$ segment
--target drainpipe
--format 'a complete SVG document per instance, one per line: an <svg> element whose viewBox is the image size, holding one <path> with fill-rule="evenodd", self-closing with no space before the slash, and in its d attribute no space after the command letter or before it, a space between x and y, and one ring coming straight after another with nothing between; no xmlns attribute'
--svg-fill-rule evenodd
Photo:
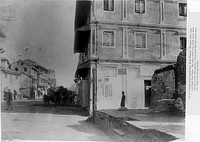
<svg viewBox="0 0 200 142"><path fill-rule="evenodd" d="M92 70L92 74L93 84L93 95L92 99L93 97L92 106L92 119L93 117L92 122L95 123L95 112L97 108L97 61L95 61L95 66Z"/></svg>
<svg viewBox="0 0 200 142"><path fill-rule="evenodd" d="M175 81L175 92L178 91L178 77L177 74L178 76L177 71L177 64L175 64L174 67Z"/></svg>
<svg viewBox="0 0 200 142"><path fill-rule="evenodd" d="M93 85L93 89L92 93L93 91L92 98L92 122L95 123L95 112L97 108L97 61L99 60L95 59L94 61L94 65L95 64L93 69L92 70L92 77L93 81L92 79ZM92 7L92 11L91 15L92 14L95 21L95 27L96 25L95 34L95 38L97 39L97 25L98 21L95 15L95 10L94 6L95 0L93 0L91 5ZM97 41L96 39L95 41L95 45L97 48ZM95 55L96 53L98 51L95 51Z"/></svg>

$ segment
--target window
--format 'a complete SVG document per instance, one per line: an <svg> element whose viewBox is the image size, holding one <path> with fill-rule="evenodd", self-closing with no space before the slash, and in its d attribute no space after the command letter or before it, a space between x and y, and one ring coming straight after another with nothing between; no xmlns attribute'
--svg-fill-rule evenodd
<svg viewBox="0 0 200 142"><path fill-rule="evenodd" d="M127 29L123 29L123 56L127 56L128 54L128 30Z"/></svg>
<svg viewBox="0 0 200 142"><path fill-rule="evenodd" d="M140 68L129 68L129 76L135 78L139 78L140 76Z"/></svg>
<svg viewBox="0 0 200 142"><path fill-rule="evenodd" d="M31 69L31 75L34 76L34 71L35 70Z"/></svg>
<svg viewBox="0 0 200 142"><path fill-rule="evenodd" d="M114 47L114 31L103 31L103 46L108 47Z"/></svg>
<svg viewBox="0 0 200 142"><path fill-rule="evenodd" d="M18 71L18 68L15 68L15 71Z"/></svg>
<svg viewBox="0 0 200 142"><path fill-rule="evenodd" d="M161 58L166 57L166 44L165 33L163 32L161 32Z"/></svg>
<svg viewBox="0 0 200 142"><path fill-rule="evenodd" d="M27 68L24 68L24 72L27 72Z"/></svg>
<svg viewBox="0 0 200 142"><path fill-rule="evenodd" d="M106 77L115 77L117 74L117 68L115 67L103 67L101 68L103 76Z"/></svg>
<svg viewBox="0 0 200 142"><path fill-rule="evenodd" d="M160 19L162 23L164 20L164 2L163 0L160 4L160 8L161 6L160 11Z"/></svg>
<svg viewBox="0 0 200 142"><path fill-rule="evenodd" d="M187 15L187 4L185 3L179 3L179 16L183 16L186 17Z"/></svg>
<svg viewBox="0 0 200 142"><path fill-rule="evenodd" d="M114 11L114 0L104 0L104 6L103 4L104 8L102 8L106 11Z"/></svg>
<svg viewBox="0 0 200 142"><path fill-rule="evenodd" d="M181 50L186 49L186 37L180 37L180 48Z"/></svg>
<svg viewBox="0 0 200 142"><path fill-rule="evenodd" d="M135 13L137 13L144 14L145 12L145 0L135 0Z"/></svg>
<svg viewBox="0 0 200 142"><path fill-rule="evenodd" d="M96 36L95 29L92 29L92 54L95 54L96 52L96 39L95 34Z"/></svg>
<svg viewBox="0 0 200 142"><path fill-rule="evenodd" d="M123 18L126 19L127 17L127 0L123 0Z"/></svg>
<svg viewBox="0 0 200 142"><path fill-rule="evenodd" d="M140 49L145 49L146 47L146 33L136 33L135 38L136 36L135 41L135 48Z"/></svg>
<svg viewBox="0 0 200 142"><path fill-rule="evenodd" d="M111 97L112 95L112 84L105 84L105 97Z"/></svg>

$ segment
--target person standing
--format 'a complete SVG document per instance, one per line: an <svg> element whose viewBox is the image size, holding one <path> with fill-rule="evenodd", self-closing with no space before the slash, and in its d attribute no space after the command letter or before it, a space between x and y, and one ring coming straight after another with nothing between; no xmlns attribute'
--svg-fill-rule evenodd
<svg viewBox="0 0 200 142"><path fill-rule="evenodd" d="M14 88L14 102L17 98L17 92Z"/></svg>
<svg viewBox="0 0 200 142"><path fill-rule="evenodd" d="M118 108L118 111L124 111L128 110L125 106L125 100L126 96L125 98L125 93L126 92L122 91L122 95L121 99L120 108Z"/></svg>
<svg viewBox="0 0 200 142"><path fill-rule="evenodd" d="M6 97L7 109L5 110L10 110L8 109L13 110L13 105L12 107L13 99L12 94L10 90L11 89L6 89L5 92L6 93Z"/></svg>
<svg viewBox="0 0 200 142"><path fill-rule="evenodd" d="M122 91L122 92L121 105L120 103L121 108L125 107L125 94L124 93L126 92Z"/></svg>

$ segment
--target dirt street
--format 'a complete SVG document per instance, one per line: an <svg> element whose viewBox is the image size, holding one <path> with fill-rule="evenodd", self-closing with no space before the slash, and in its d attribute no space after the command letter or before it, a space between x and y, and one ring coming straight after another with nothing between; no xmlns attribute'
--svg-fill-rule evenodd
<svg viewBox="0 0 200 142"><path fill-rule="evenodd" d="M56 107L53 105L47 106L43 105L43 102L39 101L26 101L22 102L14 102L14 110L10 111L5 110L5 103L2 103L1 114L2 136L2 140L40 140L73 141L113 141L113 134L104 130L98 126L92 124L86 121L87 117L86 113L82 109L75 107L58 106Z"/></svg>

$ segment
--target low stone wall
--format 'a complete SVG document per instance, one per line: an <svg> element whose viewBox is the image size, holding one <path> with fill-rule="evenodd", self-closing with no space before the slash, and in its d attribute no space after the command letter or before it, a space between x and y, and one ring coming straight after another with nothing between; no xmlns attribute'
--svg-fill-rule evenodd
<svg viewBox="0 0 200 142"><path fill-rule="evenodd" d="M184 50L180 52L177 59L177 65L176 69L177 75L177 87L178 93L182 99L185 107L186 98L185 100L186 92L186 50Z"/></svg>
<svg viewBox="0 0 200 142"><path fill-rule="evenodd" d="M167 142L177 139L173 136L159 131L155 129L142 129L132 125L118 118L116 118L103 112L95 111L95 124L108 128L112 130L117 129L123 132L124 133L119 141L132 141L149 142Z"/></svg>
<svg viewBox="0 0 200 142"><path fill-rule="evenodd" d="M159 102L159 100L166 99L171 99L175 90L175 75L174 68L175 70L175 65L170 65L155 71L154 75L152 76L151 87L152 92L151 93L151 102L150 107L153 108L160 109L166 111L168 110L168 103L163 101L164 102Z"/></svg>

